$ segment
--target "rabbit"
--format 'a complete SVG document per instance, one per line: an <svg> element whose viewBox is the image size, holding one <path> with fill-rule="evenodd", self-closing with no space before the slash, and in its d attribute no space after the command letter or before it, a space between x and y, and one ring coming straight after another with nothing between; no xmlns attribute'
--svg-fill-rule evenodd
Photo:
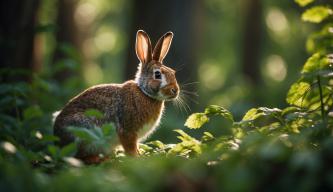
<svg viewBox="0 0 333 192"><path fill-rule="evenodd" d="M134 80L129 80L121 84L103 84L94 86L87 89L70 100L60 112L56 118L54 124L54 135L60 138L59 145L64 146L76 140L75 136L67 130L67 126L75 126L89 128L96 126L100 126L106 123L112 123L115 125L117 134L114 146L121 145L128 156L139 156L138 146L138 142L148 137L155 129L159 124L162 115L164 110L164 102L168 100L172 100L178 97L180 89L175 76L176 71L164 65L163 61L169 50L173 37L173 32L166 32L158 41L153 50L150 39L147 33L142 30L138 30L136 36L136 43L135 48L136 54L140 62ZM98 155L102 152L98 149L94 150L88 150L89 146L81 143L75 156L87 163L103 162L103 158ZM91 108L97 109L103 113L103 118L99 119L85 116L85 111Z"/></svg>

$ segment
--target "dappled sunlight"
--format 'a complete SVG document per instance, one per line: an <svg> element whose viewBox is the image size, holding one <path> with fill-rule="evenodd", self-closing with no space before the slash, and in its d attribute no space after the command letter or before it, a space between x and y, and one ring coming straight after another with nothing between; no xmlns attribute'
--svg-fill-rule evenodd
<svg viewBox="0 0 333 192"><path fill-rule="evenodd" d="M115 48L117 37L117 33L109 27L102 27L100 28L99 28L95 37L94 38L94 43L97 49L100 51L106 52L111 51Z"/></svg>
<svg viewBox="0 0 333 192"><path fill-rule="evenodd" d="M121 26L127 21L125 18L126 0L122 1L118 0L111 1L105 0L93 1L95 0L79 0L74 15L75 21L81 33L80 39L81 49L84 58L83 63L83 75L88 85L91 85L98 82L118 82L123 76L124 61L123 56L128 38L124 32L126 30ZM92 76L93 80L89 79L89 76ZM95 66L92 66L92 62Z"/></svg>
<svg viewBox="0 0 333 192"><path fill-rule="evenodd" d="M225 81L226 78L225 73L220 66L216 61L207 61L202 63L199 67L198 73L199 73L200 82L202 82L205 87L206 88L210 90L216 90L220 89L224 85Z"/></svg>
<svg viewBox="0 0 333 192"><path fill-rule="evenodd" d="M268 29L269 35L275 42L280 44L284 44L288 43L289 40L290 42L291 34L291 30L289 22L286 17L286 16L279 8L274 7L270 8L269 8L266 14L265 18L265 22Z"/></svg>
<svg viewBox="0 0 333 192"><path fill-rule="evenodd" d="M286 77L287 73L287 67L282 57L278 55L270 55L267 59L267 61L266 61L263 74L265 75L265 74L271 79L275 81L279 82L283 81Z"/></svg>
<svg viewBox="0 0 333 192"><path fill-rule="evenodd" d="M225 92L224 94L217 95L213 97L209 100L209 103L212 103L227 107L228 108L233 104L238 101L244 98L244 96L248 94L248 88L244 85L239 84L228 88Z"/></svg>
<svg viewBox="0 0 333 192"><path fill-rule="evenodd" d="M276 8L270 8L268 12L265 21L266 19L266 24L270 30L271 30L276 33L281 34L282 34L286 33L289 27L288 20L287 20L285 15L284 14L280 9Z"/></svg>
<svg viewBox="0 0 333 192"><path fill-rule="evenodd" d="M12 143L8 142L4 141L6 142L2 142L1 145L1 147L8 153L12 154L16 153L17 149L16 148Z"/></svg>
<svg viewBox="0 0 333 192"><path fill-rule="evenodd" d="M86 81L88 85L95 85L99 83L102 83L103 79L103 72L101 68L100 68L98 64L94 63L89 63L88 65L87 63L83 73L85 81Z"/></svg>
<svg viewBox="0 0 333 192"><path fill-rule="evenodd" d="M77 7L75 11L74 17L76 22L77 23L79 27L83 28L85 27L89 27L91 24L95 19L97 14L96 9L96 8L93 4L88 2L83 2L85 3L80 3Z"/></svg>

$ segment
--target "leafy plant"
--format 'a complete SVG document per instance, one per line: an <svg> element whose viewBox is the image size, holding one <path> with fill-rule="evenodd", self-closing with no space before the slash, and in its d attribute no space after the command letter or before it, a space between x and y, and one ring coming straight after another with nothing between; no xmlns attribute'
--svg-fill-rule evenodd
<svg viewBox="0 0 333 192"><path fill-rule="evenodd" d="M241 119L235 119L233 114L222 106L210 105L201 112L190 115L184 125L190 129L202 129L217 118L222 118L231 124L218 128L231 130L229 134L215 135L205 130L199 138L190 135L190 130L174 129L178 142L169 144L157 140L140 144L141 158L128 158L122 153L111 155L109 160L97 166L86 166L74 156L79 142L86 142L107 150L116 135L114 125L108 124L98 127L68 127L77 138L76 142L61 148L53 143L59 139L52 134L51 114L63 104L67 93L61 86L71 90L77 83L61 83L48 80L50 76L35 76L31 83L1 83L0 88L0 191L68 191L72 190L87 191L171 191L175 190L184 191L259 191L263 190L284 191L327 191L333 188L332 181L333 140L332 136L333 122L333 62L332 7L313 0L295 0L299 5L307 8L301 17L305 21L319 24L320 30L310 35L307 41L307 48L311 55L302 68L299 79L292 84L286 96L287 107L281 108L256 107L248 110ZM94 109L88 109L85 114L90 118L102 118L104 114ZM75 68L70 62L63 62L57 69L64 67ZM77 56L65 45L64 50L73 57ZM10 70L3 70L3 74L10 75ZM51 98L55 100L52 104L48 103Z"/></svg>

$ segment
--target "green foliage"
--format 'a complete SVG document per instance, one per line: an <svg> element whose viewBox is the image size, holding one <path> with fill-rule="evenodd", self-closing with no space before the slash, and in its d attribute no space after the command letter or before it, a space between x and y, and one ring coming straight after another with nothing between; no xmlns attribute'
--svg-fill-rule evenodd
<svg viewBox="0 0 333 192"><path fill-rule="evenodd" d="M304 106L303 105L304 98L303 98L306 93L310 90L310 84L305 82L298 82L300 83L295 83L293 84L288 92L286 101L291 105L294 105L300 107Z"/></svg>
<svg viewBox="0 0 333 192"><path fill-rule="evenodd" d="M295 0L295 2L299 4L299 5L303 7L315 1L313 0Z"/></svg>
<svg viewBox="0 0 333 192"><path fill-rule="evenodd" d="M210 116L214 116L218 115L223 117L233 122L233 117L231 113L227 110L220 106L215 105L211 105L206 108L204 113L195 113L189 116L185 123L185 126L189 127L187 128L196 129L202 127L202 125L208 122Z"/></svg>
<svg viewBox="0 0 333 192"><path fill-rule="evenodd" d="M201 126L209 121L209 119L205 113L195 113L191 115L190 115L186 121L184 125L190 128L195 129L200 128Z"/></svg>
<svg viewBox="0 0 333 192"><path fill-rule="evenodd" d="M229 111L224 108L220 106L215 105L212 105L208 106L205 110L205 114L209 116L218 115L233 122L234 121L233 116Z"/></svg>
<svg viewBox="0 0 333 192"><path fill-rule="evenodd" d="M324 26L321 30L310 35L308 39L307 40L306 46L308 51L312 53L316 53L317 52L321 53L330 52L333 50L333 46L332 31L333 24L332 22L325 25Z"/></svg>
<svg viewBox="0 0 333 192"><path fill-rule="evenodd" d="M314 7L307 9L302 15L302 20L305 21L316 23L320 23L321 22L333 14L333 10L328 7L324 6L314 6Z"/></svg>
<svg viewBox="0 0 333 192"><path fill-rule="evenodd" d="M94 117L98 119L104 118L103 117L103 113L95 109L89 109L85 111L85 115L89 117Z"/></svg>
<svg viewBox="0 0 333 192"><path fill-rule="evenodd" d="M302 74L306 75L314 73L319 72L328 68L329 66L329 60L327 56L319 53L316 53L310 57L307 61L303 67L302 71ZM320 75L326 75L324 74L317 74Z"/></svg>
<svg viewBox="0 0 333 192"><path fill-rule="evenodd" d="M281 110L276 108L272 109L270 109L265 107L261 107L257 109L256 108L250 109L245 115L242 120L243 121L252 121L263 116L270 116L274 117L275 116L279 116L281 114Z"/></svg>
<svg viewBox="0 0 333 192"><path fill-rule="evenodd" d="M106 145L104 144L108 143L108 139L111 139L116 133L115 134L115 129L112 124L106 124L101 127L86 128L82 127L73 127L71 126L67 128L67 129L77 137L83 140L90 142L101 142L101 145Z"/></svg>
<svg viewBox="0 0 333 192"><path fill-rule="evenodd" d="M323 6L317 6L308 9L302 16L304 20L313 22L328 21L321 30L310 36L308 41L313 45L310 51L312 55L303 66L300 78L292 84L286 98L288 106L284 108L255 107L248 110L240 120L235 119L231 112L218 105L210 105L201 112L190 115L184 124L189 128L198 130L188 130L176 129L174 135L180 140L170 144L157 140L139 144L141 158L127 158L122 150L109 154L107 162L94 166L87 166L74 157L77 150L77 144L84 142L108 150L117 136L115 128L112 124L105 124L100 127L71 127L67 128L77 137L76 142L61 148L53 144L60 139L52 135L51 114L62 106L70 93L62 90L72 90L77 84L72 81L62 84L48 80L50 76L35 76L30 83L0 83L0 191L90 191L94 190L101 191L196 191L260 191L264 190L281 191L330 191L333 187L333 170L331 165L333 154L333 143L332 132L333 128L332 49L332 36L328 30L332 25L329 14L325 16L323 9L330 9ZM224 134L214 134L205 126L220 118L229 123L220 127L231 131ZM103 113L95 109L88 109L84 115L97 121L103 120ZM67 67L76 70L74 61L63 61L58 68ZM76 57L75 51L66 46L62 48L72 57ZM311 4L312 0L297 0L298 5L305 6ZM201 132L199 137L192 136L191 131ZM50 104L50 98L56 100Z"/></svg>
<svg viewBox="0 0 333 192"><path fill-rule="evenodd" d="M44 114L43 113L40 108L39 106L31 106L27 108L23 111L23 118L27 120L40 117Z"/></svg>

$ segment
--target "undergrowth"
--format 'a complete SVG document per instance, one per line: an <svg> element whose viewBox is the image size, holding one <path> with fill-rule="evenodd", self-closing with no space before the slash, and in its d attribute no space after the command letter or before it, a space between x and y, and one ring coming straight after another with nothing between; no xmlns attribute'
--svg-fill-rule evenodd
<svg viewBox="0 0 333 192"><path fill-rule="evenodd" d="M184 125L190 129L199 129L211 121L213 116L222 118L229 122L227 126L219 127L230 131L227 135L215 135L205 131L200 138L195 138L180 129L174 130L179 142L167 144L157 140L140 144L140 158L127 158L122 151L115 151L109 160L99 165L87 166L73 156L76 150L75 142L61 149L53 143L59 139L52 134L52 113L64 103L65 96L71 94L70 90L78 88L79 82L75 77L60 84L40 75L35 75L30 83L20 82L0 84L0 139L1 143L0 154L0 191L7 191L161 191L218 191L222 190L237 191L270 190L274 191L291 190L305 191L333 189L333 140L332 136L333 124L333 25L332 17L333 11L331 6L308 0L295 0L299 5L307 8L302 15L302 21L317 23L321 29L309 36L306 45L311 55L305 63L301 71L300 77L290 88L286 96L286 101L289 106L283 109L262 107L249 109L241 120L235 120L232 114L222 106L210 105L201 112L190 115ZM113 124L108 124L91 130L71 128L72 132L80 138L108 148L110 138L115 134ZM98 118L101 114L92 108L85 114ZM2 75L16 72L9 70L1 70Z"/></svg>

